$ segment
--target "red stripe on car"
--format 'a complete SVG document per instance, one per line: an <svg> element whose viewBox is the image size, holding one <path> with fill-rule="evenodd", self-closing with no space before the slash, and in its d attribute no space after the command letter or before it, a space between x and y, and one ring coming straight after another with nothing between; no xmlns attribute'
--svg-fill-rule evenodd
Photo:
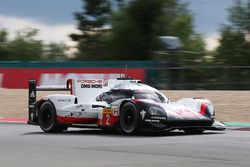
<svg viewBox="0 0 250 167"><path fill-rule="evenodd" d="M67 117L57 116L57 121L61 123L68 124L96 124L98 120L97 118L83 118Z"/></svg>

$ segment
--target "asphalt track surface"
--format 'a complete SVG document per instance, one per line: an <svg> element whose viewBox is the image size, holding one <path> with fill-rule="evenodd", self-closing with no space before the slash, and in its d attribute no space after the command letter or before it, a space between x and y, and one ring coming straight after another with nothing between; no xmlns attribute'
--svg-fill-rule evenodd
<svg viewBox="0 0 250 167"><path fill-rule="evenodd" d="M142 133L135 136L127 136L116 133L109 133L94 129L70 129L70 131L59 134L46 134L42 133L39 127L21 124L12 124L0 123L0 167L27 167L31 166L40 167L44 167L48 166L55 167L78 167L89 166L94 167L105 166L109 167L118 166L122 166L126 167L130 166L167 167L194 167L198 166L213 167L246 167L250 166L250 131L227 130L222 132L208 131L201 135L186 135L182 132L160 133Z"/></svg>

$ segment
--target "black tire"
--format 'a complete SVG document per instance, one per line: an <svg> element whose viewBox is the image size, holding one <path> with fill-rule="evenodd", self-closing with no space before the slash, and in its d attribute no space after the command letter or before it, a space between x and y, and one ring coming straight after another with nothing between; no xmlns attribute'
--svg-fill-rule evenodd
<svg viewBox="0 0 250 167"><path fill-rule="evenodd" d="M120 113L120 127L122 132L126 134L135 134L137 132L139 125L139 113L134 103L128 102L122 106Z"/></svg>
<svg viewBox="0 0 250 167"><path fill-rule="evenodd" d="M186 129L183 131L187 134L202 134L204 131L204 129Z"/></svg>
<svg viewBox="0 0 250 167"><path fill-rule="evenodd" d="M41 106L39 110L38 122L41 129L46 133L51 133L62 132L62 131L67 129L68 128L63 126L57 125L56 116L56 111L53 104L51 102L47 101L46 100Z"/></svg>

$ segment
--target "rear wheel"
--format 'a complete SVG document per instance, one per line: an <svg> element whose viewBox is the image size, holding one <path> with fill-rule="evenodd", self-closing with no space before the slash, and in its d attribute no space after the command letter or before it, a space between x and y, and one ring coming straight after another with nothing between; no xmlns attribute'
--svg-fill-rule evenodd
<svg viewBox="0 0 250 167"><path fill-rule="evenodd" d="M129 102L125 104L124 104L121 109L120 116L120 127L122 131L123 132L127 134L133 134L137 132L139 124L138 116L138 112L136 107L134 103Z"/></svg>
<svg viewBox="0 0 250 167"><path fill-rule="evenodd" d="M48 101L47 101L43 103L40 108L39 111L38 121L41 129L45 132L47 133L51 133L62 132L62 131L67 129L67 127L61 126L57 124L56 119L56 112L54 107L52 103Z"/></svg>

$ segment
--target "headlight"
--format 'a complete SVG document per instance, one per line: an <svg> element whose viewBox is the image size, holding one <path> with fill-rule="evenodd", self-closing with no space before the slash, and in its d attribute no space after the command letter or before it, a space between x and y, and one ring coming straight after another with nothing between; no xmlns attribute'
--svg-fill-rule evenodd
<svg viewBox="0 0 250 167"><path fill-rule="evenodd" d="M208 104L207 105L208 110L211 115L215 115L215 111L214 106L210 103Z"/></svg>
<svg viewBox="0 0 250 167"><path fill-rule="evenodd" d="M164 116L165 114L163 113L165 113L163 109L161 107L155 106L151 106L149 109L149 113L153 116Z"/></svg>

